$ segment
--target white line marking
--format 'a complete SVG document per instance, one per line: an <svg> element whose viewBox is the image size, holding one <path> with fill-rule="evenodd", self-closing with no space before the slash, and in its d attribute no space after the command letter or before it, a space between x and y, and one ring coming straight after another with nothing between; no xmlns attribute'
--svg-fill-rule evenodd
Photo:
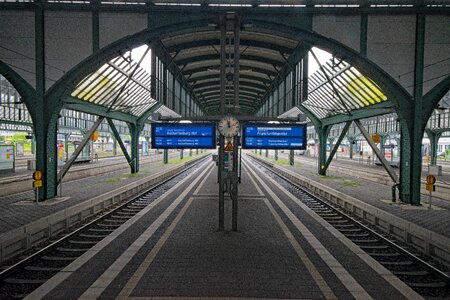
<svg viewBox="0 0 450 300"><path fill-rule="evenodd" d="M305 238L311 246L315 249L317 253L336 275L341 282L353 296L356 299L373 299L364 289L347 271L337 260L307 228L289 209L271 189L256 175L255 171L248 168L250 172L262 186L266 191L299 231ZM277 184L274 180L266 176L268 180L275 184L279 188L283 191L285 190ZM261 171L260 174L264 174Z"/></svg>
<svg viewBox="0 0 450 300"><path fill-rule="evenodd" d="M121 234L126 231L129 227L140 219L144 215L150 211L168 196L178 189L183 184L198 172L194 172L182 180L159 197L137 214L123 224L108 236L106 237L58 273L34 291L28 295L23 299L28 300L41 299L55 288L87 262L113 241Z"/></svg>
<svg viewBox="0 0 450 300"><path fill-rule="evenodd" d="M167 240L185 213L192 203L194 198L192 196L187 202L171 224L149 253L141 264L128 281L116 299L127 299L131 293L137 285L148 268L149 268L156 256L164 245Z"/></svg>
<svg viewBox="0 0 450 300"><path fill-rule="evenodd" d="M124 252L87 290L83 293L79 299L89 299L93 297L99 297L106 288L125 267L132 258L142 247L170 215L175 209L185 198L188 193L196 186L198 182L212 166L212 163L211 163L176 199L174 201L144 232L132 245L127 248Z"/></svg>
<svg viewBox="0 0 450 300"><path fill-rule="evenodd" d="M326 299L337 299L337 296L333 292L319 272L313 263L309 258L286 225L270 203L267 198L263 199L263 200L269 210L281 228L283 232L308 271L311 276ZM260 179L246 166L246 168L249 172L249 176L253 181L253 175L261 183ZM264 184L263 187L267 190Z"/></svg>
<svg viewBox="0 0 450 300"><path fill-rule="evenodd" d="M349 239L330 224L323 219L313 211L295 196L285 189L280 187L279 187L283 192L288 197L299 206L315 220L323 226L346 246L371 268L388 282L403 295L408 299L415 299L419 300L423 298L412 289L373 258ZM268 179L276 184L270 177Z"/></svg>

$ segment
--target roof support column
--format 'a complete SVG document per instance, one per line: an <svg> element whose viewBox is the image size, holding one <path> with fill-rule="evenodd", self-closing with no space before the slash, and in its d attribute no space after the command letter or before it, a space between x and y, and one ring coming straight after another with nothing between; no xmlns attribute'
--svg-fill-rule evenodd
<svg viewBox="0 0 450 300"><path fill-rule="evenodd" d="M366 57L367 55L367 41L368 21L368 17L367 13L363 13L362 15L361 13L360 30L360 54ZM367 6L367 4L365 0L363 0L361 6Z"/></svg>
<svg viewBox="0 0 450 300"><path fill-rule="evenodd" d="M151 60L150 58L151 63L150 68L151 72L150 85L150 90L151 96L153 99L157 99L156 96L156 55L155 50L154 52L152 48L151 53Z"/></svg>
<svg viewBox="0 0 450 300"><path fill-rule="evenodd" d="M226 16L222 15L219 22L220 30L220 58L221 62L220 69L220 100L219 107L220 115L224 116L225 112L225 96L226 74L226 22L225 17ZM218 215L219 227L219 231L224 231L224 187L222 177L222 172L224 165L224 138L221 134L219 137L219 160L218 171L219 193L219 210Z"/></svg>
<svg viewBox="0 0 450 300"><path fill-rule="evenodd" d="M139 171L139 139L140 133L142 128L134 124L129 123L129 126L131 138L131 161L130 165L131 169L131 173L138 173Z"/></svg>
<svg viewBox="0 0 450 300"><path fill-rule="evenodd" d="M235 114L239 114L239 81L240 59L240 48L240 19L239 15L235 15L234 30L234 72L233 76L234 90L234 112Z"/></svg>
<svg viewBox="0 0 450 300"><path fill-rule="evenodd" d="M40 200L43 200L55 197L57 192L56 178L57 172L56 140L57 120L57 114L54 113L55 109L51 109L47 107L45 99L46 82L45 81L45 38L44 34L45 30L44 25L45 21L43 4L40 0L35 2L36 6L35 13L35 57L36 79L36 100L33 118L34 127L34 131L36 139L36 169L41 171L43 175L43 185L40 189L39 196Z"/></svg>
<svg viewBox="0 0 450 300"><path fill-rule="evenodd" d="M422 162L421 147L424 130L422 126L423 90L424 45L425 31L425 15L419 13L416 17L415 57L414 76L414 107L412 111L412 117L401 122L402 127L401 134L401 170L400 199L404 202L416 205L420 204L420 199Z"/></svg>
<svg viewBox="0 0 450 300"><path fill-rule="evenodd" d="M92 43L93 51L94 53L100 49L99 42L99 9L98 11L99 0L92 0L91 2L94 7L92 11Z"/></svg>
<svg viewBox="0 0 450 300"><path fill-rule="evenodd" d="M324 126L315 126L315 128L319 138L319 146L318 167L318 174L321 175L326 175L326 167L325 169L326 161L326 152L327 138L329 134L331 127L330 125L326 125Z"/></svg>
<svg viewBox="0 0 450 300"><path fill-rule="evenodd" d="M437 163L437 150L438 142L442 134L442 132L437 132L429 129L425 129L425 131L430 141L430 152L431 162L430 160L431 165L436 165Z"/></svg>
<svg viewBox="0 0 450 300"><path fill-rule="evenodd" d="M347 139L349 143L349 158L352 159L353 159L354 147L355 141L355 137L353 136L348 135L347 138Z"/></svg>
<svg viewBox="0 0 450 300"><path fill-rule="evenodd" d="M163 71L162 86L162 101L163 105L167 106L167 100L168 94L167 87L168 89L167 78L167 69L165 63L163 66L162 73Z"/></svg>

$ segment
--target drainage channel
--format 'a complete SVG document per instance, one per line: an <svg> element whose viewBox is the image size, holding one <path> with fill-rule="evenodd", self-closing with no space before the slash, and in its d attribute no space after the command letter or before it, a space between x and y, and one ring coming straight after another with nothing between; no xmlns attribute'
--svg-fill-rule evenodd
<svg viewBox="0 0 450 300"><path fill-rule="evenodd" d="M365 225L359 218L351 216L343 211L333 203L317 198L285 177L252 158L250 158L259 169L262 172L273 179L281 186L289 191L318 215L339 231L368 254L418 293L424 297L445 297L449 296L450 282L450 276L406 249L392 241L395 239L384 236Z"/></svg>
<svg viewBox="0 0 450 300"><path fill-rule="evenodd" d="M202 167L204 162L208 161L209 156L206 156L173 176L132 198L121 203L115 208L108 212L104 213L91 221L58 240L54 242L22 260L0 273L0 299L22 299L71 263L147 206L194 171Z"/></svg>

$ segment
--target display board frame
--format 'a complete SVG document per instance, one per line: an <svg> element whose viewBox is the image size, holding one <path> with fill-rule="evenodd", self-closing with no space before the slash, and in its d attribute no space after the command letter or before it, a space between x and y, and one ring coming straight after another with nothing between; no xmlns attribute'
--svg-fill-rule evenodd
<svg viewBox="0 0 450 300"><path fill-rule="evenodd" d="M242 131L242 149L259 149L282 150L306 150L307 140L307 128L306 124L301 124L293 123L285 124L253 123L249 122L243 124ZM291 128L301 129L303 135L299 136L295 135L286 136L266 135L268 136L260 135L247 135L247 129L250 127L278 128L293 127ZM271 139L290 139L301 138L303 142L301 146L277 146L273 145L269 146L259 145L247 145L248 138Z"/></svg>
<svg viewBox="0 0 450 300"><path fill-rule="evenodd" d="M0 144L0 173L14 173L15 171L15 159L16 161L15 145L11 144Z"/></svg>
<svg viewBox="0 0 450 300"><path fill-rule="evenodd" d="M151 130L151 145L152 149L216 149L216 123L153 123ZM211 136L192 135L188 136L184 135L156 135L156 130L158 127L173 128L197 128L202 127L211 129ZM174 139L181 138L187 139L194 138L206 138L211 139L208 145L195 146L191 145L178 145L172 146L156 144L156 138L170 138Z"/></svg>

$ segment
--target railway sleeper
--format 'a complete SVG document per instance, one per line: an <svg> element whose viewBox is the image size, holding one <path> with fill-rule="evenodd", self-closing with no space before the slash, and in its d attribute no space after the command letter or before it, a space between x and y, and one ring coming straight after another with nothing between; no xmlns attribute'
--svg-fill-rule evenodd
<svg viewBox="0 0 450 300"><path fill-rule="evenodd" d="M58 247L57 249L58 251L67 252L84 252L90 249L91 248L72 248Z"/></svg>
<svg viewBox="0 0 450 300"><path fill-rule="evenodd" d="M34 284L42 284L49 280L47 279L31 279L13 278L8 278L4 279L4 282L11 284L21 284L25 285Z"/></svg>
<svg viewBox="0 0 450 300"><path fill-rule="evenodd" d="M89 231L94 232L101 232L110 233L114 231L116 229L107 228L109 229L103 228L89 228Z"/></svg>
<svg viewBox="0 0 450 300"><path fill-rule="evenodd" d="M366 233L358 233L352 234L354 233L349 233L344 235L346 236L346 237L350 239L355 238L370 237L370 234Z"/></svg>
<svg viewBox="0 0 450 300"><path fill-rule="evenodd" d="M359 243L363 244L367 243L371 244L376 243L380 243L380 240L376 239L372 239L374 238L370 239L353 239L352 241L355 243ZM385 246L384 244L383 246Z"/></svg>
<svg viewBox="0 0 450 300"><path fill-rule="evenodd" d="M420 270L402 271L391 270L392 273L397 276L428 276L430 273L424 270Z"/></svg>
<svg viewBox="0 0 450 300"><path fill-rule="evenodd" d="M114 224L110 224L113 225L117 224L119 225L124 223L124 221L120 219L104 219L103 222L112 223L116 223Z"/></svg>
<svg viewBox="0 0 450 300"><path fill-rule="evenodd" d="M42 258L43 260L52 261L73 261L79 257L68 257L52 256L43 256Z"/></svg>
<svg viewBox="0 0 450 300"><path fill-rule="evenodd" d="M129 218L133 216L128 215L121 215L115 214L117 215L112 215L111 218L116 219L126 220L131 219Z"/></svg>
<svg viewBox="0 0 450 300"><path fill-rule="evenodd" d="M446 287L446 283L443 281L437 281L433 282L404 282L409 286L415 288L431 288L433 289L444 288Z"/></svg>
<svg viewBox="0 0 450 300"><path fill-rule="evenodd" d="M385 266L410 266L415 264L413 262L408 260L409 261L377 261L381 264Z"/></svg>
<svg viewBox="0 0 450 300"><path fill-rule="evenodd" d="M117 224L112 224L98 223L100 224L95 224L100 227L114 228L114 229L120 226L123 223Z"/></svg>
<svg viewBox="0 0 450 300"><path fill-rule="evenodd" d="M340 232L345 234L348 233L363 232L362 229L356 227L354 228L340 228L338 229Z"/></svg>
<svg viewBox="0 0 450 300"><path fill-rule="evenodd" d="M64 268L62 267L56 267L36 266L30 265L25 267L25 270L29 271L46 272L58 272Z"/></svg>
<svg viewBox="0 0 450 300"><path fill-rule="evenodd" d="M361 249L368 250L384 250L389 249L389 246L385 245L358 245Z"/></svg>
<svg viewBox="0 0 450 300"><path fill-rule="evenodd" d="M98 235L90 234L92 235L88 234L80 234L79 237L88 238L96 238L100 240L107 236L108 235L104 235L96 234Z"/></svg>
<svg viewBox="0 0 450 300"><path fill-rule="evenodd" d="M368 253L370 256L381 257L398 257L402 255L400 254L395 252L389 253L372 252Z"/></svg>
<svg viewBox="0 0 450 300"><path fill-rule="evenodd" d="M68 242L72 244L81 245L94 245L98 243L98 241L94 241L78 240L69 240Z"/></svg>

